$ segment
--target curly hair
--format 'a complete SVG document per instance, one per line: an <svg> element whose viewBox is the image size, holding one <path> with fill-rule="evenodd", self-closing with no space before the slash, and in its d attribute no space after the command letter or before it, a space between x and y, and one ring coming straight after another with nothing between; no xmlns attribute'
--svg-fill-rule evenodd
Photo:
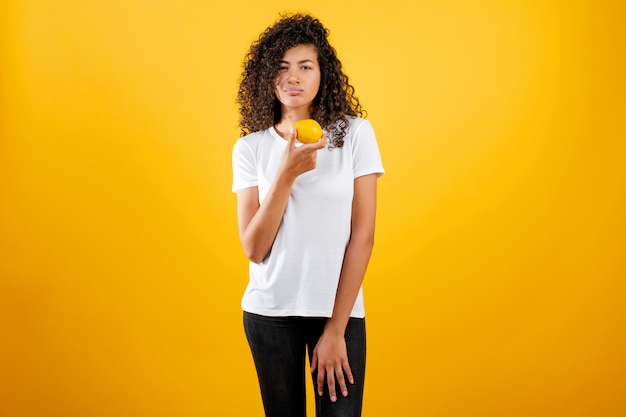
<svg viewBox="0 0 626 417"><path fill-rule="evenodd" d="M331 147L342 147L349 116L364 117L366 113L354 93L354 87L350 85L347 75L342 72L342 65L335 50L328 41L329 32L319 20L309 15L299 14L286 14L265 30L251 46L243 62L243 69L237 99L239 107L241 136L254 132L267 129L281 120L281 105L276 96L275 89L275 80L278 74L279 65L287 50L299 45L310 45L316 48L321 75L319 90L313 102L312 118L318 121L329 134Z"/></svg>

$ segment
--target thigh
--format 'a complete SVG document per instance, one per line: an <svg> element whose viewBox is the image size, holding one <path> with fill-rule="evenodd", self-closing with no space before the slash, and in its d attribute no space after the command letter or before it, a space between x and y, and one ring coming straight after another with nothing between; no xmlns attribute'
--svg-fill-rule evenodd
<svg viewBox="0 0 626 417"><path fill-rule="evenodd" d="M251 350L257 373L265 412L267 417L304 417L306 413L304 369L306 345L301 326L297 318L260 316L249 313L244 313L244 327L247 339Z"/></svg>
<svg viewBox="0 0 626 417"><path fill-rule="evenodd" d="M348 360L354 379L354 384L347 384L348 396L344 397L339 394L335 403L331 402L326 387L325 394L321 398L317 393L317 375L313 374L313 383L315 392L316 410L317 417L357 417L361 416L362 404L364 387L366 352L366 342L365 319L350 318L345 333ZM309 360L316 343L323 331L323 323L321 327L317 326L315 328L316 338L310 341L309 350ZM337 392L340 392L338 385Z"/></svg>

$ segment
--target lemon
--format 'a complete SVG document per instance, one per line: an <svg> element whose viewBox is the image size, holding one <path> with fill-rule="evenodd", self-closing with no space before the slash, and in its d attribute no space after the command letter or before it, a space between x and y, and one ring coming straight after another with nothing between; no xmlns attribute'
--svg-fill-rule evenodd
<svg viewBox="0 0 626 417"><path fill-rule="evenodd" d="M312 119L304 119L296 122L294 126L297 132L297 138L300 142L307 143L312 143L318 141L322 137L323 133L322 129L319 123Z"/></svg>

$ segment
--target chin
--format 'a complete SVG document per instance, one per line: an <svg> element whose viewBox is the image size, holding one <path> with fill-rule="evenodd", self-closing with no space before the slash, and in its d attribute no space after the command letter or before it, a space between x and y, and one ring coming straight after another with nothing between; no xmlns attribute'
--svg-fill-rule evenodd
<svg viewBox="0 0 626 417"><path fill-rule="evenodd" d="M290 98L285 100L280 100L282 105L286 107L295 107L293 108L306 106L308 107L312 105L312 101L307 100Z"/></svg>

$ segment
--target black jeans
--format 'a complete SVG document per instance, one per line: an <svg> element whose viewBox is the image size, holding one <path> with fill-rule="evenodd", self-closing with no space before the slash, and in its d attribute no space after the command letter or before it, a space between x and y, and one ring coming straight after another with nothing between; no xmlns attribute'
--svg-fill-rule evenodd
<svg viewBox="0 0 626 417"><path fill-rule="evenodd" d="M244 328L256 368L266 417L306 417L305 373L305 360L307 348L310 362L313 350L323 332L326 318L292 317L270 317L244 312ZM337 385L337 402L331 402L327 386L324 390L324 395L320 397L317 392L317 375L313 374L313 384L315 388L316 417L361 417L364 382L366 348L365 319L350 318L346 328L345 335L349 365L354 377L354 385L347 382L348 396L343 398Z"/></svg>

